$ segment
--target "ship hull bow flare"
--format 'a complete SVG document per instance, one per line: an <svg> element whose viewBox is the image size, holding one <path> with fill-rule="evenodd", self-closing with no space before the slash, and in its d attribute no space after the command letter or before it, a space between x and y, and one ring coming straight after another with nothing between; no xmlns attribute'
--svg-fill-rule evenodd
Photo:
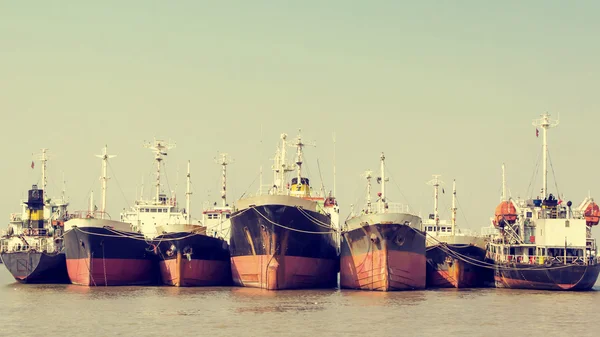
<svg viewBox="0 0 600 337"><path fill-rule="evenodd" d="M285 289L329 288L336 287L339 262L336 245L336 236L330 224L330 218L325 214L297 207L292 202L285 204L266 204L243 209L232 215L231 222L231 268L234 285L268 289L272 290ZM283 197L289 201L291 197Z"/></svg>
<svg viewBox="0 0 600 337"><path fill-rule="evenodd" d="M343 233L341 247L340 284L342 288L367 290L386 291L424 289L426 285L426 247L424 234L409 225L397 224L378 224L366 225Z"/></svg>

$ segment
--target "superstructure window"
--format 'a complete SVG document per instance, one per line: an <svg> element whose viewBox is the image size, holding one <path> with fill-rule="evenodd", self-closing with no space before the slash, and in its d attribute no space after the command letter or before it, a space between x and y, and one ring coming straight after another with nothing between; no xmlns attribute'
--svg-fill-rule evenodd
<svg viewBox="0 0 600 337"><path fill-rule="evenodd" d="M151 207L150 212L157 212L157 209L156 208L152 208Z"/></svg>

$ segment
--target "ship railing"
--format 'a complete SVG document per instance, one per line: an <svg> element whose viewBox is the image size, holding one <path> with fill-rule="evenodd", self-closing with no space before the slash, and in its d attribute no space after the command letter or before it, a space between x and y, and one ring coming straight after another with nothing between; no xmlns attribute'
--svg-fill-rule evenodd
<svg viewBox="0 0 600 337"><path fill-rule="evenodd" d="M110 219L110 215L106 212L98 211L75 211L66 215L66 220L88 218L106 218Z"/></svg>
<svg viewBox="0 0 600 337"><path fill-rule="evenodd" d="M269 184L262 184L258 189L256 193L256 195L268 195L273 194L274 190L273 186Z"/></svg>
<svg viewBox="0 0 600 337"><path fill-rule="evenodd" d="M22 222L23 220L22 214L18 213L11 213L10 216L10 221L13 222Z"/></svg>
<svg viewBox="0 0 600 337"><path fill-rule="evenodd" d="M381 213L410 213L409 205L405 205L401 203L385 203L385 204L378 202L371 204L371 210L372 212ZM366 206L365 204L365 208L366 210Z"/></svg>
<svg viewBox="0 0 600 337"><path fill-rule="evenodd" d="M495 261L512 263L535 264L571 264L586 265L586 258L579 256L566 256L566 260L564 256L551 257L549 256L536 256L514 255L507 255L498 253L492 254ZM590 258L590 264L594 258Z"/></svg>
<svg viewBox="0 0 600 337"><path fill-rule="evenodd" d="M25 228L22 230L22 234L26 236L51 236L48 234L50 234L48 230L45 228Z"/></svg>

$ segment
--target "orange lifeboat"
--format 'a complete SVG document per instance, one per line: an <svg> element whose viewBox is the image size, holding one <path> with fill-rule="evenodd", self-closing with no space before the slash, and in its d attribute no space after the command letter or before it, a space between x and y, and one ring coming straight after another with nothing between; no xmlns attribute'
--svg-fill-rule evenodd
<svg viewBox="0 0 600 337"><path fill-rule="evenodd" d="M517 216L517 212L515 207L512 202L508 201L501 202L496 208L495 211L494 225L498 227L503 227L505 223L512 224L516 222Z"/></svg>
<svg viewBox="0 0 600 337"><path fill-rule="evenodd" d="M585 210L584 214L586 221L586 225L591 226L599 225L598 224L600 220L600 207L595 202L591 202L587 207Z"/></svg>

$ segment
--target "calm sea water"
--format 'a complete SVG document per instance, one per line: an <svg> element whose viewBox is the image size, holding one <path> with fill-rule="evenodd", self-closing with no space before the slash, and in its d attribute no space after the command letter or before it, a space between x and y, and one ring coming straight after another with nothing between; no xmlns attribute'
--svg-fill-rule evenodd
<svg viewBox="0 0 600 337"><path fill-rule="evenodd" d="M338 290L298 291L280 291L274 292L245 288L214 288L130 287L90 288L71 285L24 285L15 283L4 266L0 264L0 336L268 336L521 336L597 336L599 328L600 291L580 293L491 289L456 290L435 290L385 293Z"/></svg>

